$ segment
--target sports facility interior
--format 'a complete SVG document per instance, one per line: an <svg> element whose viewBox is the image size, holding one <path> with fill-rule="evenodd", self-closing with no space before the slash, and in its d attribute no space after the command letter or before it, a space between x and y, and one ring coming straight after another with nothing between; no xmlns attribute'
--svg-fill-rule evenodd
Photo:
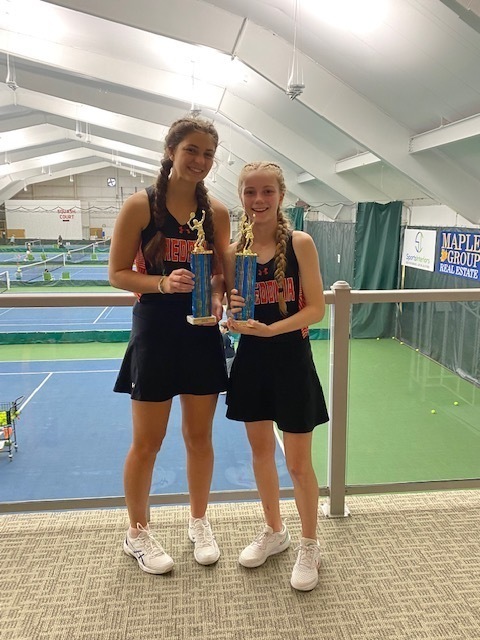
<svg viewBox="0 0 480 640"><path fill-rule="evenodd" d="M137 637L228 640L474 640L479 637L480 401L480 0L74 0L0 0L0 526L3 562L0 583L5 616L0 635L11 640L129 640ZM168 578L140 575L120 550L126 519L122 472L131 437L130 398L112 390L129 338L134 295L113 288L108 281L109 248L116 218L126 198L156 181L169 124L186 115L212 120L221 139L205 186L229 208L232 241L236 238L242 213L237 190L238 175L245 163L262 159L282 166L287 188L283 206L293 228L310 234L318 251L327 307L325 319L309 328L314 361L329 405L330 422L314 429L313 462L319 483L318 537L323 548L319 587L309 594L294 593L288 583L288 551L255 571L244 571L236 562L243 539L251 535L262 516L244 424L227 420L224 394L219 396L214 425L215 464L209 513L223 554L216 568L194 566L185 527L188 493L178 397L174 401L167 436L156 463L150 500L152 521L178 556L178 567ZM294 533L300 529L280 431L275 430L283 515Z"/></svg>

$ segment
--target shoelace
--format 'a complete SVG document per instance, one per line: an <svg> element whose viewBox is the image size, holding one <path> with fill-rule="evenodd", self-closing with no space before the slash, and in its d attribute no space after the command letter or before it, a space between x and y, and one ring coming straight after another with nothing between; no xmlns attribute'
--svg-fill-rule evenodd
<svg viewBox="0 0 480 640"><path fill-rule="evenodd" d="M137 528L140 532L140 534L144 543L146 551L154 557L160 556L164 554L165 552L162 546L149 530L145 528L137 522Z"/></svg>
<svg viewBox="0 0 480 640"><path fill-rule="evenodd" d="M205 524L200 520L196 520L194 524L195 538L195 542L197 546L202 547L209 546L212 544L214 537L209 523Z"/></svg>
<svg viewBox="0 0 480 640"><path fill-rule="evenodd" d="M310 568L317 563L320 552L318 545L312 544L307 545L301 545L294 550L296 551L300 551L297 561L298 565L308 568Z"/></svg>
<svg viewBox="0 0 480 640"><path fill-rule="evenodd" d="M268 531L265 529L260 533L259 533L252 543L252 545L255 545L262 549L266 548L268 538L272 536L274 534L272 534Z"/></svg>

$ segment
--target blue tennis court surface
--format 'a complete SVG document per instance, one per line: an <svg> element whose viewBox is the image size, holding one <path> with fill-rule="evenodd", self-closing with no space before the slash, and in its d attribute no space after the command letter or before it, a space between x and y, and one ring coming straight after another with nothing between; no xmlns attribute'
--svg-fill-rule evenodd
<svg viewBox="0 0 480 640"><path fill-rule="evenodd" d="M68 265L64 267L60 265L47 264L52 279L62 279L62 271L68 272L69 280L103 281L108 282L108 265L94 265L92 266L79 264L75 265ZM39 263L36 265L32 265L30 269L24 269L21 274L20 282L39 282L44 281L44 277L45 267L43 263ZM17 266L4 265L0 265L0 272L8 272L12 287L15 283L18 280L17 275Z"/></svg>
<svg viewBox="0 0 480 640"><path fill-rule="evenodd" d="M94 330L130 330L132 311L131 307L66 307L36 308L10 308L0 309L0 330L4 333L81 330L89 331Z"/></svg>
<svg viewBox="0 0 480 640"><path fill-rule="evenodd" d="M127 395L113 393L112 389L120 364L120 359L91 359L83 360L0 362L0 402L10 402L22 395L21 412L17 424L18 450L10 462L7 453L0 452L0 502L115 496L123 495L123 463L131 441L130 399ZM215 466L211 491L255 489L250 451L243 424L225 419L225 396L220 395L214 422ZM173 402L168 431L154 471L152 493L187 493L186 460L181 430L179 401L177 397ZM282 487L292 487L281 448L277 445L277 464Z"/></svg>

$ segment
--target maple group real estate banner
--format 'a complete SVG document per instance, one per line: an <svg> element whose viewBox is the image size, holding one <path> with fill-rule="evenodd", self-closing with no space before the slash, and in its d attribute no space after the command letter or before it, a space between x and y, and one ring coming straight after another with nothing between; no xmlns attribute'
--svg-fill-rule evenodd
<svg viewBox="0 0 480 640"><path fill-rule="evenodd" d="M435 271L478 281L480 281L480 230L478 233L454 230L439 230L438 247L438 258Z"/></svg>

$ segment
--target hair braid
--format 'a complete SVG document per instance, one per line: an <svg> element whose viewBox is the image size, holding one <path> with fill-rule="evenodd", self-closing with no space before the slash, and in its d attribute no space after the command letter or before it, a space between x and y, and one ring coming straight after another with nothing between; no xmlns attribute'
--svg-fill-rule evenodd
<svg viewBox="0 0 480 640"><path fill-rule="evenodd" d="M166 195L168 179L173 163L168 157L162 160L161 167L155 186L153 212L153 217L156 229L155 234L145 247L144 252L145 258L152 267L163 270L163 261L165 242L165 238L162 229L167 211L166 202Z"/></svg>
<svg viewBox="0 0 480 640"><path fill-rule="evenodd" d="M287 260L286 256L287 244L290 234L289 225L282 211L279 208L277 215L278 224L277 225L275 257L274 255L275 266L274 277L278 286L278 298L279 308L282 315L287 316L287 311L284 288L285 282L285 276L287 265Z"/></svg>

